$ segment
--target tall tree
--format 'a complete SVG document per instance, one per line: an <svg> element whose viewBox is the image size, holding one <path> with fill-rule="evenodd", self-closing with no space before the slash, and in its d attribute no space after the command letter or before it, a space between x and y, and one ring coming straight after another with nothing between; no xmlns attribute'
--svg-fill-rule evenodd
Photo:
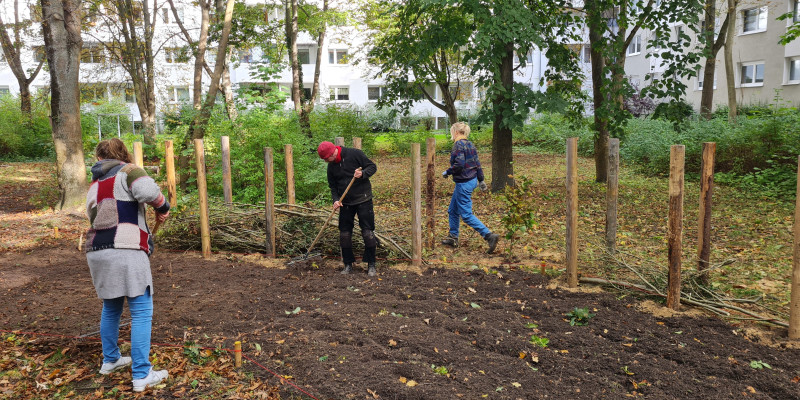
<svg viewBox="0 0 800 400"><path fill-rule="evenodd" d="M323 46L327 30L328 22L326 18L328 11L328 0L323 0L323 6L318 18L312 17L320 11L308 4L300 5L298 0L286 0L285 17L286 40L292 74L292 81L291 94L295 112L297 113L301 130L307 137L312 138L312 133L310 123L310 116L319 95L319 83ZM299 62L297 42L300 27L298 11L303 11L309 21L306 31L316 38L317 46L314 75L310 98L307 98L303 89L303 81L302 68Z"/></svg>
<svg viewBox="0 0 800 400"><path fill-rule="evenodd" d="M726 32L726 37L724 53L727 92L729 113L729 122L734 123L738 112L735 85L735 68L733 58L733 49L735 33L735 23L730 23ZM736 20L738 0L727 0L728 7L727 12L727 20L732 21Z"/></svg>
<svg viewBox="0 0 800 400"><path fill-rule="evenodd" d="M143 126L145 142L149 144L155 143L156 125L155 60L156 52L154 42L160 7L157 0L107 0L106 6L114 11L98 14L103 17L103 22L106 29L90 31L90 35L109 50L112 59L122 67L130 77Z"/></svg>
<svg viewBox="0 0 800 400"><path fill-rule="evenodd" d="M444 4L425 5L425 0L412 0L400 3L387 1L370 5L380 10L368 10L366 24L373 30L370 35L368 61L378 67L372 78L383 78L387 82L378 101L379 108L397 106L404 111L408 110L421 94L433 105L446 113L451 124L458 121L456 101L471 94L473 77L469 60L464 58L465 49L473 33L473 25L469 15L463 13L459 8ZM438 87L442 100L437 100L429 88Z"/></svg>
<svg viewBox="0 0 800 400"><path fill-rule="evenodd" d="M647 96L678 100L687 89L681 78L696 75L695 67L701 56L701 51L690 48L691 41L687 33L678 28L674 36L670 34L675 26L684 26L690 29L696 29L697 18L703 7L702 0L678 0L667 2L648 0L586 0L584 8L584 25L588 28L591 47L592 83L594 110L594 141L596 182L607 181L608 141L610 136L620 137L627 120L631 115L624 107L624 99L635 92L625 75L626 50L640 30L647 30L653 35L646 45L652 62L664 70L661 74L649 74L650 84L641 91Z"/></svg>
<svg viewBox="0 0 800 400"><path fill-rule="evenodd" d="M79 69L82 43L81 32L81 15L80 2L76 0L41 0L43 16L42 30L51 80L51 124L56 156L56 165L60 196L59 209L78 207L84 204L87 187L87 180L84 159L80 113Z"/></svg>
<svg viewBox="0 0 800 400"><path fill-rule="evenodd" d="M26 124L30 124L32 111L30 85L37 76L43 66L45 58L42 58L28 76L26 71L22 63L21 57L25 44L22 39L22 35L27 35L31 25L31 20L25 20L20 18L19 9L19 0L14 0L14 20L13 24L10 28L13 34L13 42L8 33L9 28L0 15L0 42L3 52L11 70L17 80L20 89L20 105L23 118ZM33 13L39 10L32 10Z"/></svg>
<svg viewBox="0 0 800 400"><path fill-rule="evenodd" d="M201 13L199 32L197 40L193 39L184 25L173 0L167 0L170 6L171 11L183 37L189 45L194 55L193 84L193 107L198 110L202 107L202 80L204 69L210 76L212 73L206 62L205 57L208 44L210 20L210 11L212 4L210 0L196 0Z"/></svg>
<svg viewBox="0 0 800 400"><path fill-rule="evenodd" d="M716 4L717 0L706 0L703 24L701 30L701 38L705 48L704 52L705 60L703 72L703 85L701 95L700 111L702 116L707 120L712 118L714 86L716 67L717 55L719 51L725 44L729 27L729 15L731 14L726 12L726 16L718 32L716 32L716 22L718 18L716 11Z"/></svg>
<svg viewBox="0 0 800 400"><path fill-rule="evenodd" d="M575 40L577 35L569 28L574 19L571 14L562 12L567 1L478 0L453 1L449 4L460 6L474 19L475 32L468 47L465 59L474 60L473 72L478 76L478 86L486 89L486 99L479 113L479 118L484 121L491 121L493 129L492 146L492 191L501 191L508 185L514 185L513 173L512 130L521 126L533 108L544 106L551 102L551 95L575 98L580 95L580 73L571 51L564 45L566 40ZM526 54L534 48L545 49L549 64L539 84L543 85L545 81L557 83L558 90L543 92L535 91L530 87L513 80L514 70L526 67L525 57L520 57L520 63L514 66L514 54Z"/></svg>

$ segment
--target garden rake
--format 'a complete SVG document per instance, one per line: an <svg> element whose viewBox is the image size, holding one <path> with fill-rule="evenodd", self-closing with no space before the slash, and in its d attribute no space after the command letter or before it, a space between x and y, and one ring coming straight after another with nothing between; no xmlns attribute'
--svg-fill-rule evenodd
<svg viewBox="0 0 800 400"><path fill-rule="evenodd" d="M321 257L321 253L315 253L314 255L310 255L312 250L321 236L324 230L332 218L336 211L337 210L332 210L328 217L309 247L304 255L298 256L291 259L286 265L291 265L298 262L304 262L311 258ZM354 175L346 188L344 192L341 196L338 201L341 202L345 197L356 179ZM360 166L357 170L361 170Z"/></svg>

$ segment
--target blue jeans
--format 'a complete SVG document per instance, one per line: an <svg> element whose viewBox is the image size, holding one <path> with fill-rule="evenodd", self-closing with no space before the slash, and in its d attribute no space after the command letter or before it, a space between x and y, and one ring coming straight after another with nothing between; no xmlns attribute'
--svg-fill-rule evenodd
<svg viewBox="0 0 800 400"><path fill-rule="evenodd" d="M151 330L153 310L152 297L149 286L143 295L135 297L120 297L112 299L103 299L103 306L100 324L100 333L103 351L103 363L115 363L121 356L118 345L120 317L122 313L125 299L127 298L131 317L131 343L132 375L133 379L141 379L147 376L151 367L149 359L151 340Z"/></svg>
<svg viewBox="0 0 800 400"><path fill-rule="evenodd" d="M460 220L463 220L466 224L474 229L484 238L492 232L472 213L472 202L471 197L473 192L477 186L477 177L467 182L456 182L454 190L448 210L449 218L449 232L451 236L458 237Z"/></svg>

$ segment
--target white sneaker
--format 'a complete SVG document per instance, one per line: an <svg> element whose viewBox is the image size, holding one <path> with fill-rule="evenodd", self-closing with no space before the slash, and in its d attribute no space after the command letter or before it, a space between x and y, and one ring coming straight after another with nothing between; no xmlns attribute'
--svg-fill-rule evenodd
<svg viewBox="0 0 800 400"><path fill-rule="evenodd" d="M126 367L131 365L132 361L131 357L121 356L116 362L112 363L103 363L99 372L99 373L103 375L107 375L115 371Z"/></svg>
<svg viewBox="0 0 800 400"><path fill-rule="evenodd" d="M151 368L148 375L144 378L140 379L133 379L133 392L140 392L144 391L147 387L151 387L157 385L163 380L168 378L168 374L167 370L154 370Z"/></svg>

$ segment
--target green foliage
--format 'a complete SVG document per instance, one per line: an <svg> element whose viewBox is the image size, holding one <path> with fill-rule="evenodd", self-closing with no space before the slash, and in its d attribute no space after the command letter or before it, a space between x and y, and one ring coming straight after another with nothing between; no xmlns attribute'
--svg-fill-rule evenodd
<svg viewBox="0 0 800 400"><path fill-rule="evenodd" d="M19 160L49 158L53 156L53 144L50 124L48 116L47 98L34 98L32 102L32 115L30 123L26 123L21 111L19 97L8 95L0 97L0 160Z"/></svg>
<svg viewBox="0 0 800 400"><path fill-rule="evenodd" d="M571 326L583 326L588 324L589 320L595 316L595 314L589 312L587 307L580 308L576 307L565 315L570 318L569 322Z"/></svg>
<svg viewBox="0 0 800 400"><path fill-rule="evenodd" d="M447 367L443 366L437 366L433 364L431 364L431 369L432 369L434 373L445 376L449 374L449 371Z"/></svg>
<svg viewBox="0 0 800 400"><path fill-rule="evenodd" d="M566 139L572 137L578 137L578 153L583 156L589 156L593 154L593 133L589 128L588 124L584 123L577 126L564 115L555 113L543 113L538 115L516 132L514 139L516 144L533 146L534 150L563 154L566 148Z"/></svg>
<svg viewBox="0 0 800 400"><path fill-rule="evenodd" d="M545 337L541 337L536 335L531 335L529 342L542 348L546 348L547 347L549 343L549 339Z"/></svg>
<svg viewBox="0 0 800 400"><path fill-rule="evenodd" d="M693 106L684 100L680 100L676 101L671 101L658 104L653 112L652 117L654 119L659 119L671 122L676 131L681 131L694 115L694 111Z"/></svg>
<svg viewBox="0 0 800 400"><path fill-rule="evenodd" d="M766 368L768 369L772 369L772 367L768 364L762 361L758 360L751 360L749 364L751 368L756 369L762 369Z"/></svg>
<svg viewBox="0 0 800 400"><path fill-rule="evenodd" d="M85 155L92 155L96 146L101 139L110 139L119 135L132 138L134 126L131 120L131 111L125 103L117 100L110 101L101 101L96 104L83 104L81 111L81 127ZM129 150L132 151L132 141L143 141L143 131L137 130L138 139L126 141ZM119 130L118 132L117 118L114 114L119 114ZM153 152L149 152L145 149L146 154L152 154Z"/></svg>
<svg viewBox="0 0 800 400"><path fill-rule="evenodd" d="M314 111L310 117L311 128L313 133L314 150L317 144L323 141L332 141L337 137L343 137L347 146L351 145L353 137L362 137L362 150L369 155L374 150L374 136L370 133L371 131L367 117L363 111L352 105L327 104L329 105L315 107Z"/></svg>
<svg viewBox="0 0 800 400"><path fill-rule="evenodd" d="M501 199L506 206L506 211L502 216L501 221L506 231L505 236L509 243L506 250L509 257L513 256L513 248L514 244L521 236L526 234L533 230L536 225L536 217L535 196L533 196L533 188L534 183L531 179L524 176L517 176L515 186L506 186L501 195Z"/></svg>

